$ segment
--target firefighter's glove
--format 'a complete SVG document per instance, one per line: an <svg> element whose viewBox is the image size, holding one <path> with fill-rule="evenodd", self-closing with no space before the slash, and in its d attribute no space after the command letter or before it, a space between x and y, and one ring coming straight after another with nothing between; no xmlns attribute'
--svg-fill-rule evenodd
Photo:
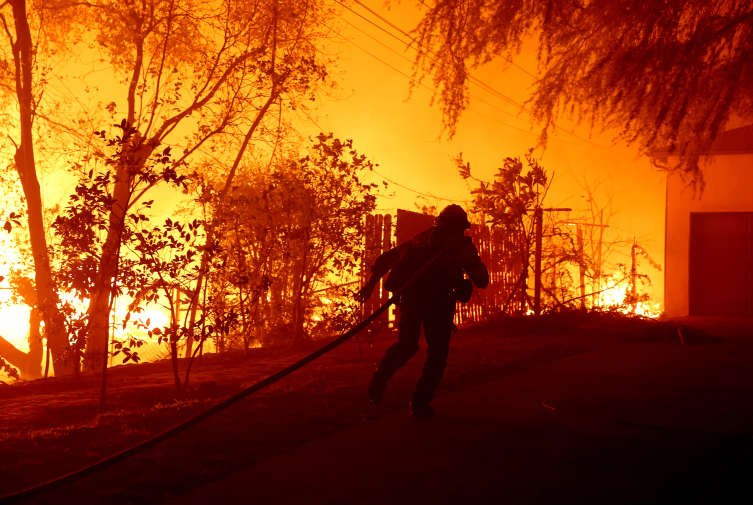
<svg viewBox="0 0 753 505"><path fill-rule="evenodd" d="M464 279L456 285L453 291L453 295L457 301L459 301L464 304L468 303L472 295L473 291L473 282L469 279Z"/></svg>
<svg viewBox="0 0 753 505"><path fill-rule="evenodd" d="M355 293L354 298L358 303L363 303L371 297L373 291L376 286L376 283L369 280L369 282L358 291Z"/></svg>

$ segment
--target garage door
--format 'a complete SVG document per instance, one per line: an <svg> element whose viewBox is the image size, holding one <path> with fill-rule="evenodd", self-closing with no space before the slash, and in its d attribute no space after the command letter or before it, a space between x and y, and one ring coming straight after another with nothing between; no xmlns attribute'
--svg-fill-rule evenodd
<svg viewBox="0 0 753 505"><path fill-rule="evenodd" d="M745 316L753 316L753 290L751 286L751 272L753 265L751 258L753 239L751 232L752 213L691 213L690 232L690 272L689 279L690 315Z"/></svg>

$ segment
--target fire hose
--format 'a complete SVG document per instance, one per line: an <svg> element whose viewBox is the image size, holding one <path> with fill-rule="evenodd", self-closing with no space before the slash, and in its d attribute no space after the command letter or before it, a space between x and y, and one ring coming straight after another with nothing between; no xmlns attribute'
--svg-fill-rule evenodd
<svg viewBox="0 0 753 505"><path fill-rule="evenodd" d="M73 472L23 490L0 497L0 505L14 504L56 490L102 471L157 445L183 432L222 411L245 398L273 384L341 345L364 329L386 311L399 297L406 287L418 278L446 251L458 242L453 241L435 255L383 304L367 317L344 334L293 364L253 385L231 396L181 423L122 451Z"/></svg>

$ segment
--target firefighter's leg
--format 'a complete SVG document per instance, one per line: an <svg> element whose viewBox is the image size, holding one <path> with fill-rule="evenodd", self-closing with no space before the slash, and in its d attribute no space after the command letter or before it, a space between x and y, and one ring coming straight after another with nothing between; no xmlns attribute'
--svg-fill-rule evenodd
<svg viewBox="0 0 753 505"><path fill-rule="evenodd" d="M419 348L418 344L422 322L420 317L411 311L402 311L399 324L399 337L396 343L389 347L374 373L368 390L369 396L374 403L380 404L384 390L388 381L400 367L404 366L410 358L416 354Z"/></svg>
<svg viewBox="0 0 753 505"><path fill-rule="evenodd" d="M424 331L427 344L427 357L423 369L423 373L416 385L412 399L412 405L415 411L417 406L428 405L433 399L435 390L442 378L447 362L450 339L453 327L454 301L440 304L434 312L425 317L424 324Z"/></svg>

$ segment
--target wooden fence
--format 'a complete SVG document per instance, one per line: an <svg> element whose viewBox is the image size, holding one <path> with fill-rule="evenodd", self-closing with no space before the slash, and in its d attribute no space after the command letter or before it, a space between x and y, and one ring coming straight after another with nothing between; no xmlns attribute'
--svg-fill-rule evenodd
<svg viewBox="0 0 753 505"><path fill-rule="evenodd" d="M479 322L499 313L506 303L520 277L522 261L512 242L499 230L492 230L487 226L472 225L470 235L490 273L490 284L485 290L475 289L469 304L457 304L455 320L457 325ZM399 209L394 223L391 215L369 215L366 221L365 254L362 260L362 285L370 274L370 267L381 254L432 226L434 216ZM389 299L390 294L383 288L383 278L371 297L364 305L364 315L370 314ZM395 326L399 315L393 307L374 324L373 332ZM520 286L508 305L508 313L518 313L524 309L525 286Z"/></svg>
<svg viewBox="0 0 753 505"><path fill-rule="evenodd" d="M381 254L396 246L393 236L392 216L388 214L382 215L376 215L368 215L366 219L365 254L362 259L361 272L361 285L364 285L370 274L370 267ZM389 299L390 295L383 287L385 276L376 287L371 298L364 303L364 316L368 316ZM387 328L390 320L395 318L390 316L395 308L391 308L376 321L372 325L376 330Z"/></svg>
<svg viewBox="0 0 753 505"><path fill-rule="evenodd" d="M514 288L520 277L522 269L522 260L513 242L509 240L501 230L494 230L487 226L471 225L470 235L479 252L482 262L487 266L490 276L490 285L484 290L474 288L474 293L469 303L465 305L458 303L456 310L456 324L479 322L499 313L507 303L507 314L518 313L524 309L525 286L521 286L513 293ZM507 302L512 294L513 298Z"/></svg>

